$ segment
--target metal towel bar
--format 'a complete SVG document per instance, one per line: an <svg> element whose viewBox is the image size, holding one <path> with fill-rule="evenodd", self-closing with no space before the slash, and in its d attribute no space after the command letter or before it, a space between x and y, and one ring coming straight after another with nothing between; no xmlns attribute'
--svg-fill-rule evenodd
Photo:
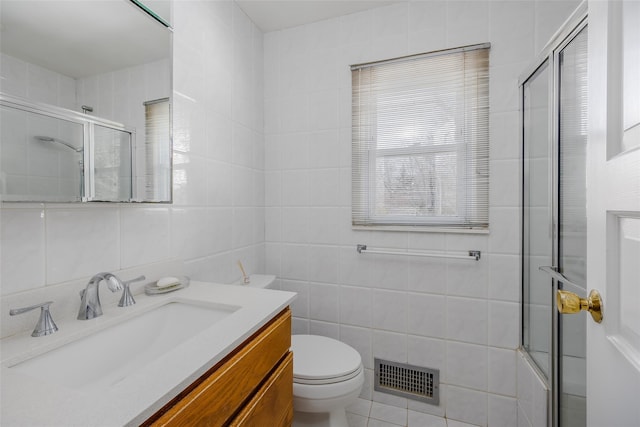
<svg viewBox="0 0 640 427"><path fill-rule="evenodd" d="M357 252L361 254L367 253L370 254L399 255L408 256L425 257L442 258L457 259L472 260L479 261L481 257L481 251L475 250L469 250L467 255L441 254L436 253L414 252L386 251L375 250L371 250L367 249L367 245L359 244L357 246Z"/></svg>

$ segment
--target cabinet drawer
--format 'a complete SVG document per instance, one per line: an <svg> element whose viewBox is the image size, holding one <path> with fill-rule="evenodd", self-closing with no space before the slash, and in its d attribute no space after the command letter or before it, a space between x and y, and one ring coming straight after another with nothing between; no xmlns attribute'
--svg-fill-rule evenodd
<svg viewBox="0 0 640 427"><path fill-rule="evenodd" d="M221 426L227 424L251 398L264 380L289 350L291 341L291 310L287 308L224 359L148 420L144 425L163 426Z"/></svg>
<svg viewBox="0 0 640 427"><path fill-rule="evenodd" d="M231 427L262 427L266 426L275 427L290 427L293 419L293 353L289 352L286 357L267 380L241 412L230 424Z"/></svg>

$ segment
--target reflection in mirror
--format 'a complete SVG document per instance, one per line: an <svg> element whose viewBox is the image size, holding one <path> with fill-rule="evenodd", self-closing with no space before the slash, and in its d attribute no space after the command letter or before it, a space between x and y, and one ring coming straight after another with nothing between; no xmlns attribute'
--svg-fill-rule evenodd
<svg viewBox="0 0 640 427"><path fill-rule="evenodd" d="M94 129L93 148L93 193L92 201L119 201L132 199L133 194L132 185L133 174L131 149L132 133L125 130L116 129L104 126L96 125Z"/></svg>
<svg viewBox="0 0 640 427"><path fill-rule="evenodd" d="M47 201L51 202L80 201L84 190L84 127L81 122L50 116L31 110L16 108L11 104L0 105L0 191L4 201Z"/></svg>
<svg viewBox="0 0 640 427"><path fill-rule="evenodd" d="M170 112L170 98L163 98L144 103L145 111L145 139L143 149L138 151L138 158L145 159L143 163L145 168L144 173L135 174L141 181L133 188L144 189L143 200L162 200L163 195L170 191L172 186L172 165L171 150L167 150L166 147L171 147Z"/></svg>
<svg viewBox="0 0 640 427"><path fill-rule="evenodd" d="M83 2L57 0L41 1L2 0L0 51L0 91L4 99L1 112L2 130L0 144L0 188L2 201L104 201L171 202L171 30L130 0L98 0ZM164 100L162 108L153 107L157 100ZM76 152L60 141L82 150Z"/></svg>

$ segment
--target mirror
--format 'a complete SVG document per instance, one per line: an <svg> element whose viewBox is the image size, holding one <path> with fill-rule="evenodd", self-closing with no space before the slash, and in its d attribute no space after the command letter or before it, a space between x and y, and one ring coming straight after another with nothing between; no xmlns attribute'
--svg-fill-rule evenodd
<svg viewBox="0 0 640 427"><path fill-rule="evenodd" d="M171 120L171 34L165 0L95 0L88 2L57 0L26 1L22 0L2 0L0 19L0 194L2 201L61 202L96 201L125 202L171 202L172 179Z"/></svg>

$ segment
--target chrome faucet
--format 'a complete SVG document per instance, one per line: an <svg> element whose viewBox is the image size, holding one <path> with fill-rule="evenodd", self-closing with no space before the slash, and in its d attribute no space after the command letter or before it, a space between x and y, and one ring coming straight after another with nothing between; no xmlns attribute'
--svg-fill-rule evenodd
<svg viewBox="0 0 640 427"><path fill-rule="evenodd" d="M93 276L88 283L85 289L80 292L81 299L81 303L77 319L82 320L86 320L101 316L103 314L99 297L99 285L103 280L107 282L108 289L114 292L119 290L123 290L124 286L123 282L118 277L111 273L102 272Z"/></svg>

